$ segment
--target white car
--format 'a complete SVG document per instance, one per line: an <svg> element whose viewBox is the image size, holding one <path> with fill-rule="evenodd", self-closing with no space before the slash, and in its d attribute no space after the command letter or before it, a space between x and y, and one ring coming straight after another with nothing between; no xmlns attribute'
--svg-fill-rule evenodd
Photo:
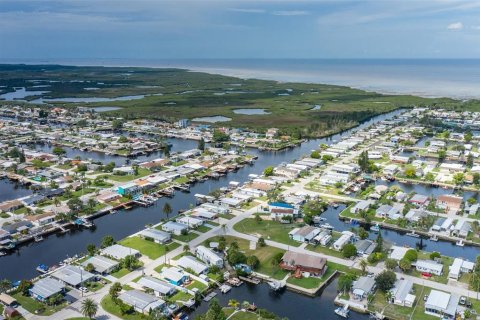
<svg viewBox="0 0 480 320"><path fill-rule="evenodd" d="M89 291L88 288L84 287L80 287L79 290L85 293Z"/></svg>

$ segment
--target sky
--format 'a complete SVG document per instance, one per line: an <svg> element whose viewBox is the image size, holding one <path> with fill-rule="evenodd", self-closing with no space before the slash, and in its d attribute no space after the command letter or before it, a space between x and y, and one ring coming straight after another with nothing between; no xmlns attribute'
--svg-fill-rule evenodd
<svg viewBox="0 0 480 320"><path fill-rule="evenodd" d="M398 0L268 1L205 1L79 0L50 1L0 0L0 60L14 59L154 59L237 58L461 58L480 58L480 0Z"/></svg>

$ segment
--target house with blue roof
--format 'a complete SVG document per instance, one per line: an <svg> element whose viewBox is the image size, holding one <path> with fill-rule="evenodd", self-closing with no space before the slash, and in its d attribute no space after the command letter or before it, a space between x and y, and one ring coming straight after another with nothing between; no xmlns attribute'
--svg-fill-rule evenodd
<svg viewBox="0 0 480 320"><path fill-rule="evenodd" d="M292 205L288 203L284 202L270 202L268 206L268 210L271 216L272 220L282 220L287 216L294 218L294 217L298 216L299 213L299 209Z"/></svg>

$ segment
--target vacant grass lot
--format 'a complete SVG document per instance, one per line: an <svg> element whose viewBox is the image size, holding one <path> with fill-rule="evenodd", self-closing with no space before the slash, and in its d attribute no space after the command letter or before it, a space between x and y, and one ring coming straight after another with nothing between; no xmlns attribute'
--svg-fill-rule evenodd
<svg viewBox="0 0 480 320"><path fill-rule="evenodd" d="M129 237L124 239L119 242L119 244L138 250L141 254L145 255L151 259L156 259L164 255L166 251L167 246L170 252L181 245L179 243L173 242L167 245L163 245L155 243L156 242L146 240L141 238L137 236L132 236L134 237Z"/></svg>
<svg viewBox="0 0 480 320"><path fill-rule="evenodd" d="M289 238L288 233L298 225L294 224L283 224L279 222L275 221L266 220L258 221L253 218L249 218L241 221L234 225L234 229L239 232L247 234L260 235L266 239L286 244L297 247L302 244Z"/></svg>
<svg viewBox="0 0 480 320"><path fill-rule="evenodd" d="M49 316L57 312L66 306L66 301L60 304L55 306L50 306L34 299L30 297L24 296L20 293L15 293L17 294L12 295L17 301L21 306L31 313L43 316Z"/></svg>

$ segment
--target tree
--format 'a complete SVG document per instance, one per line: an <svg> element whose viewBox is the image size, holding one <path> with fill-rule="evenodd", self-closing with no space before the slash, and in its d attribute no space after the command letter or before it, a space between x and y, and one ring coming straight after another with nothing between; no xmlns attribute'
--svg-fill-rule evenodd
<svg viewBox="0 0 480 320"><path fill-rule="evenodd" d="M96 250L96 246L93 244L88 244L86 248L89 255L92 256L95 254Z"/></svg>
<svg viewBox="0 0 480 320"><path fill-rule="evenodd" d="M472 153L468 153L470 154L467 156L466 164L467 168L472 168L474 163L474 159Z"/></svg>
<svg viewBox="0 0 480 320"><path fill-rule="evenodd" d="M478 186L479 184L480 186L480 173L474 173L473 176L473 183Z"/></svg>
<svg viewBox="0 0 480 320"><path fill-rule="evenodd" d="M446 157L446 151L444 150L439 150L438 153L438 160L440 163L444 161Z"/></svg>
<svg viewBox="0 0 480 320"><path fill-rule="evenodd" d="M271 166L269 166L265 168L263 174L267 177L272 176L274 173L274 168Z"/></svg>
<svg viewBox="0 0 480 320"><path fill-rule="evenodd" d="M96 314L98 310L98 306L93 299L89 298L86 298L82 303L81 307L81 311L84 316L90 318L88 319L93 319Z"/></svg>
<svg viewBox="0 0 480 320"><path fill-rule="evenodd" d="M407 165L406 167L405 165L404 173L406 177L411 178L415 178L416 176L416 171L415 167L411 165Z"/></svg>
<svg viewBox="0 0 480 320"><path fill-rule="evenodd" d="M57 146L53 148L52 153L58 156L62 156L62 155L66 154L66 151L62 148L58 146Z"/></svg>
<svg viewBox="0 0 480 320"><path fill-rule="evenodd" d="M464 182L465 177L464 173L460 172L456 173L455 173L453 177L453 180L456 185L462 185Z"/></svg>
<svg viewBox="0 0 480 320"><path fill-rule="evenodd" d="M367 260L363 259L362 259L359 261L359 265L362 272L362 274L366 274L367 269L368 265L368 264Z"/></svg>
<svg viewBox="0 0 480 320"><path fill-rule="evenodd" d="M229 135L223 132L218 129L215 129L212 137L214 142L226 142L230 140L230 139Z"/></svg>
<svg viewBox="0 0 480 320"><path fill-rule="evenodd" d="M377 236L377 237L376 241L377 245L375 249L375 252L382 252L383 250L383 237L381 232L379 232Z"/></svg>
<svg viewBox="0 0 480 320"><path fill-rule="evenodd" d="M410 270L411 266L411 261L405 258L404 258L399 261L399 266L402 271L406 272Z"/></svg>
<svg viewBox="0 0 480 320"><path fill-rule="evenodd" d="M119 119L116 119L112 121L112 126L113 130L118 131L116 130L121 130L123 127L123 121Z"/></svg>
<svg viewBox="0 0 480 320"><path fill-rule="evenodd" d="M410 249L405 253L404 258L405 259L410 260L408 261L413 262L417 260L418 256L418 254L416 250L414 249Z"/></svg>
<svg viewBox="0 0 480 320"><path fill-rule="evenodd" d="M234 299L230 299L228 303L229 306L235 308L236 308L240 305L239 301Z"/></svg>
<svg viewBox="0 0 480 320"><path fill-rule="evenodd" d="M129 255L125 257L122 262L123 267L131 271L135 270L139 265L139 263L138 258L133 255Z"/></svg>
<svg viewBox="0 0 480 320"><path fill-rule="evenodd" d="M258 240L258 245L261 247L265 247L266 243L265 244L265 239L262 237L261 236Z"/></svg>
<svg viewBox="0 0 480 320"><path fill-rule="evenodd" d="M110 287L109 292L109 293L113 300L115 300L118 298L120 291L121 293L122 288L121 284L118 282L116 282Z"/></svg>
<svg viewBox="0 0 480 320"><path fill-rule="evenodd" d="M257 214L259 213L255 214L255 221L258 223L256 224L260 224L263 220L259 214Z"/></svg>
<svg viewBox="0 0 480 320"><path fill-rule="evenodd" d="M391 259L389 258L385 260L385 267L389 270L394 270L398 265L397 261L395 259Z"/></svg>
<svg viewBox="0 0 480 320"><path fill-rule="evenodd" d="M29 294L29 289L31 288L32 284L32 282L27 280L21 280L19 285L18 286L18 291L24 296L28 296Z"/></svg>
<svg viewBox="0 0 480 320"><path fill-rule="evenodd" d="M369 170L369 166L368 151L365 150L360 153L358 160L358 165L359 165L361 170L365 172L366 172Z"/></svg>
<svg viewBox="0 0 480 320"><path fill-rule="evenodd" d="M85 267L85 271L89 272L93 272L95 269L94 265L92 263L88 263Z"/></svg>
<svg viewBox="0 0 480 320"><path fill-rule="evenodd" d="M430 253L430 256L429 256L431 260L433 260L441 258L441 254L440 253L435 251L435 252Z"/></svg>
<svg viewBox="0 0 480 320"><path fill-rule="evenodd" d="M247 265L253 269L256 269L258 266L260 262L258 258L254 255L249 255L251 256L248 256L246 261Z"/></svg>
<svg viewBox="0 0 480 320"><path fill-rule="evenodd" d="M109 235L107 235L103 237L101 243L101 248L105 248L111 246L116 243L115 242L113 236Z"/></svg>
<svg viewBox="0 0 480 320"><path fill-rule="evenodd" d="M472 141L473 135L471 131L467 131L464 135L464 139L466 143L470 143Z"/></svg>
<svg viewBox="0 0 480 320"><path fill-rule="evenodd" d="M164 204L163 209L164 210L162 210L166 217L166 219L168 219L170 214L171 214L173 210L172 209L171 205L168 202Z"/></svg>
<svg viewBox="0 0 480 320"><path fill-rule="evenodd" d="M368 238L369 233L362 227L359 227L358 231L358 235L362 240Z"/></svg>
<svg viewBox="0 0 480 320"><path fill-rule="evenodd" d="M320 159L320 157L321 157L319 152L315 150L316 151L312 151L310 157L314 159Z"/></svg>
<svg viewBox="0 0 480 320"><path fill-rule="evenodd" d="M202 151L206 150L205 149L205 139L204 141L203 137L199 140L198 145L198 147L197 148Z"/></svg>
<svg viewBox="0 0 480 320"><path fill-rule="evenodd" d="M435 176L432 172L428 172L424 177L426 181L433 182L435 180Z"/></svg>
<svg viewBox="0 0 480 320"><path fill-rule="evenodd" d="M349 291L350 290L354 280L355 280L355 275L348 273L344 273L338 278L337 287L339 291L344 292L344 293Z"/></svg>
<svg viewBox="0 0 480 320"><path fill-rule="evenodd" d="M225 320L226 316L222 308L217 299L213 299L210 303L209 308L205 315L201 317L204 320Z"/></svg>
<svg viewBox="0 0 480 320"><path fill-rule="evenodd" d="M326 155L326 154L322 156L322 160L325 164L326 163L334 159L332 155Z"/></svg>
<svg viewBox="0 0 480 320"><path fill-rule="evenodd" d="M0 293L6 292L7 291L12 288L12 284L10 280L6 279L4 279L0 281Z"/></svg>
<svg viewBox="0 0 480 320"><path fill-rule="evenodd" d="M383 292L386 292L393 288L396 281L396 274L392 271L388 270L384 270L379 274L375 277L375 282L377 286L377 288Z"/></svg>
<svg viewBox="0 0 480 320"><path fill-rule="evenodd" d="M342 249L342 253L343 257L348 258L355 256L357 254L357 250L354 244L348 243L350 244L346 244Z"/></svg>

